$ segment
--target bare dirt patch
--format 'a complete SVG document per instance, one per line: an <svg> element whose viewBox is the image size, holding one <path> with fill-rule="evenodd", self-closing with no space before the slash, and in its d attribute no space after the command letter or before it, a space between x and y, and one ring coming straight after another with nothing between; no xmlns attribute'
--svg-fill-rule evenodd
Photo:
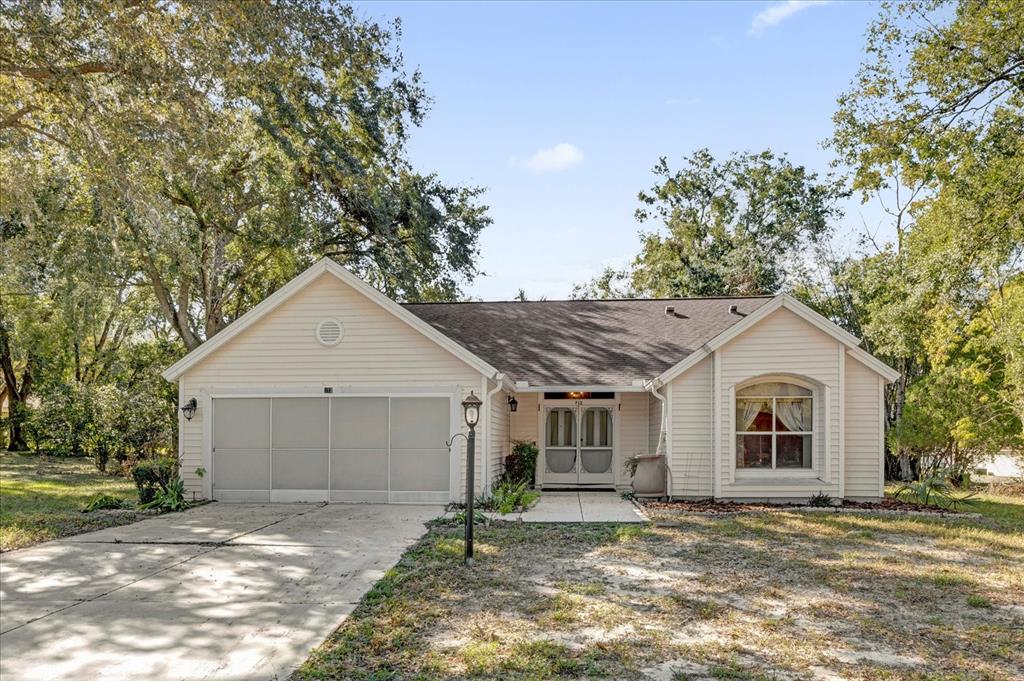
<svg viewBox="0 0 1024 681"><path fill-rule="evenodd" d="M671 526L493 524L477 532L477 564L462 568L459 529L437 525L366 597L352 616L295 675L299 679L608 678L691 679L718 678L751 679L1000 679L1024 677L1024 618L1017 607L1024 599L1024 535L962 518L778 512L677 516Z"/></svg>

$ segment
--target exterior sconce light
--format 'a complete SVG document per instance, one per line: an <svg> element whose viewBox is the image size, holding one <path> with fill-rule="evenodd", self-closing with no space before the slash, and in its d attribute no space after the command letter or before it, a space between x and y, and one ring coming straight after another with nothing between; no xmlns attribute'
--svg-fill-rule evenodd
<svg viewBox="0 0 1024 681"><path fill-rule="evenodd" d="M197 411L198 405L196 398L193 397L184 404L181 408L182 413L187 421L191 421Z"/></svg>
<svg viewBox="0 0 1024 681"><path fill-rule="evenodd" d="M514 396L510 396L508 400L508 405L511 413L517 412L518 402Z"/></svg>

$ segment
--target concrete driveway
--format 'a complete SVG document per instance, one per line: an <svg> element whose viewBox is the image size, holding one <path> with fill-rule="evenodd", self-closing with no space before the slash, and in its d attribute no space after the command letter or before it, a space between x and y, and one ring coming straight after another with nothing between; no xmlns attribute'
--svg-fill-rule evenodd
<svg viewBox="0 0 1024 681"><path fill-rule="evenodd" d="M367 590L425 530L424 522L443 513L435 506L340 505L265 505L213 503L183 512L55 541L0 555L0 677L5 680L62 679L97 681L112 679L176 680L181 679L254 680L286 678L348 614Z"/></svg>

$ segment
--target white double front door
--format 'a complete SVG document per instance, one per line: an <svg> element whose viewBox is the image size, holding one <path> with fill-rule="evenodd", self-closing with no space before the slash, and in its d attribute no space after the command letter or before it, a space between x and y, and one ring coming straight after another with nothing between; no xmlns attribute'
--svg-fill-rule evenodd
<svg viewBox="0 0 1024 681"><path fill-rule="evenodd" d="M544 443L542 481L543 486L610 486L614 484L613 456L614 452L614 404L595 405L580 401L571 405L545 406L543 413Z"/></svg>

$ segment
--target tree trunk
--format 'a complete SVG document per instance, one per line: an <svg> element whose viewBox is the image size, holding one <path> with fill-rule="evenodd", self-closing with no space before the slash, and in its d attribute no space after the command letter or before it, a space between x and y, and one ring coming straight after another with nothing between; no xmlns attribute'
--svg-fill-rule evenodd
<svg viewBox="0 0 1024 681"><path fill-rule="evenodd" d="M908 382L908 373L910 369L910 361L903 359L899 362L900 376L892 386L890 390L886 391L889 397L888 414L888 426L892 427L898 424L901 419L906 400L906 393ZM914 467L909 453L901 450L898 455L898 474L900 480L906 482L914 479Z"/></svg>
<svg viewBox="0 0 1024 681"><path fill-rule="evenodd" d="M1 417L5 409L9 412L9 408L7 398L7 387L5 381L0 387L0 415ZM0 450L7 449L5 440L0 439ZM3 438L3 432L0 430L0 438Z"/></svg>
<svg viewBox="0 0 1024 681"><path fill-rule="evenodd" d="M24 430L24 413L25 409L22 403L16 400L9 401L9 440L8 447L9 451L27 451L28 448Z"/></svg>
<svg viewBox="0 0 1024 681"><path fill-rule="evenodd" d="M14 367L13 356L10 346L10 337L2 315L2 307L0 307L0 367L7 397L9 429L8 448L12 451L23 451L28 449L25 436L24 423L27 415L26 400L29 395L33 380L32 371L33 361L31 355L23 372L20 387Z"/></svg>
<svg viewBox="0 0 1024 681"><path fill-rule="evenodd" d="M900 479L905 482L913 479L913 468L909 454L905 452L901 452L899 456Z"/></svg>

